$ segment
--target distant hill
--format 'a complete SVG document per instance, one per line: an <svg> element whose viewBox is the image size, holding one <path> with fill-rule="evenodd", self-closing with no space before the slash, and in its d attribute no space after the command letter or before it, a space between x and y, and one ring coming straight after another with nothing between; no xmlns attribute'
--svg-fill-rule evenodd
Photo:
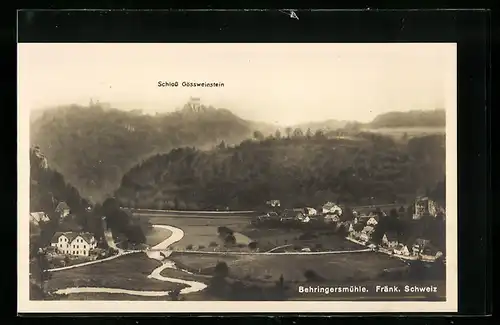
<svg viewBox="0 0 500 325"><path fill-rule="evenodd" d="M446 113L444 109L438 109L434 110L416 110L405 112L391 112L378 115L374 120L367 125L369 128L389 128L412 127L445 127L446 123Z"/></svg>
<svg viewBox="0 0 500 325"><path fill-rule="evenodd" d="M31 143L40 147L54 168L59 171L86 197L95 202L102 202L103 198L117 188L123 175L128 169L142 160L157 153L167 152L174 148L182 146L193 146L203 149L207 149L223 141L227 144L235 144L252 136L255 129L259 129L263 126L242 119L225 109L201 106L195 109L187 103L182 109L168 114L146 115L138 111L122 111L97 105L81 106L75 105L59 107L47 110L42 113L37 112L38 117L31 124Z"/></svg>

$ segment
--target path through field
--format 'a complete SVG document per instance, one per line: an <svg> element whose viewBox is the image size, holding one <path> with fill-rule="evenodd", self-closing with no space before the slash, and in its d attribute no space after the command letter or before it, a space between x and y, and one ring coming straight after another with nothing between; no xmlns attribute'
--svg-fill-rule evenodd
<svg viewBox="0 0 500 325"><path fill-rule="evenodd" d="M154 291L132 290L112 288L94 287L72 287L70 288L60 289L54 292L61 295L79 293L103 293L126 294L140 296L150 296L158 297L170 295L170 291ZM184 284L188 286L180 291L180 294L185 294L197 292L205 289L207 286L203 283L195 281L188 281L180 279L161 276L161 272L165 269L170 268L175 268L175 264L170 261L163 261L161 265L152 271L148 278L153 278L162 281ZM148 257L162 261L164 257L168 257L168 247L179 240L184 236L184 232L179 228L163 225L153 225L153 227L166 229L172 232L170 236L160 243L151 249L155 250L149 253ZM113 257L114 259L127 253L123 253ZM96 263L100 261L92 261ZM101 262L105 260L100 260Z"/></svg>

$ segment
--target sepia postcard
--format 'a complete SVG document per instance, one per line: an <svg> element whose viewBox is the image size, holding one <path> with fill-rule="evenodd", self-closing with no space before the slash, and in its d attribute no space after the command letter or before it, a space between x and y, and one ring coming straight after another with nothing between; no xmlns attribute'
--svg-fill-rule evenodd
<svg viewBox="0 0 500 325"><path fill-rule="evenodd" d="M257 313L421 312L457 312L457 56L455 43L249 44L18 43L18 312L68 313L207 312Z"/></svg>

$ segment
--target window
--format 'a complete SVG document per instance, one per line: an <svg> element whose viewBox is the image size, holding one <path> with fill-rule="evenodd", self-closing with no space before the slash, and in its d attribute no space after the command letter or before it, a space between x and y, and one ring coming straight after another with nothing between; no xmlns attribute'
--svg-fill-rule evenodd
<svg viewBox="0 0 500 325"><path fill-rule="evenodd" d="M83 245L83 248L86 249L87 248L86 245Z"/></svg>

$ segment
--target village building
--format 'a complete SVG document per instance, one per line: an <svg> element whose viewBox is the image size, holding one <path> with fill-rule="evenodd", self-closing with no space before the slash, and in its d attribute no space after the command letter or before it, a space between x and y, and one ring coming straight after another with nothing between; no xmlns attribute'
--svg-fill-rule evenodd
<svg viewBox="0 0 500 325"><path fill-rule="evenodd" d="M433 217L435 217L437 213L437 207L436 203L427 197L421 197L416 200L414 205L414 209L413 220L417 220L421 219L424 215L429 215Z"/></svg>
<svg viewBox="0 0 500 325"><path fill-rule="evenodd" d="M394 254L405 256L409 256L410 254L410 252L407 246L402 244L398 244L393 250Z"/></svg>
<svg viewBox="0 0 500 325"><path fill-rule="evenodd" d="M382 238L382 244L387 247L392 248L396 247L399 243L397 234L393 232L388 232L384 234Z"/></svg>
<svg viewBox="0 0 500 325"><path fill-rule="evenodd" d="M327 223L333 223L337 222L337 224L340 220L340 217L336 214L328 214L324 216L324 222Z"/></svg>
<svg viewBox="0 0 500 325"><path fill-rule="evenodd" d="M359 239L364 242L368 242L370 239L371 238L369 234L367 233L362 232L359 236Z"/></svg>
<svg viewBox="0 0 500 325"><path fill-rule="evenodd" d="M349 223L348 231L349 233L354 232L354 228L352 223Z"/></svg>
<svg viewBox="0 0 500 325"><path fill-rule="evenodd" d="M46 222L50 221L50 220L46 213L42 212L34 212L30 213L30 222L35 225L39 225L41 221L42 222Z"/></svg>
<svg viewBox="0 0 500 325"><path fill-rule="evenodd" d="M378 222L376 218L372 216L373 217L368 217L370 218L366 221L366 225L371 226L375 226L379 223Z"/></svg>
<svg viewBox="0 0 500 325"><path fill-rule="evenodd" d="M421 251L420 256L421 260L426 261L433 261L442 256L444 254L436 248L431 245L428 245Z"/></svg>
<svg viewBox="0 0 500 325"><path fill-rule="evenodd" d="M266 204L274 208L276 207L280 207L281 205L280 200L270 200L266 202Z"/></svg>
<svg viewBox="0 0 500 325"><path fill-rule="evenodd" d="M328 202L322 206L322 213L325 214L329 214L327 213L342 215L342 210L339 206L332 202Z"/></svg>
<svg viewBox="0 0 500 325"><path fill-rule="evenodd" d="M419 254L430 244L430 240L421 238L417 238L415 241L413 246L412 247L412 252L415 254Z"/></svg>
<svg viewBox="0 0 500 325"><path fill-rule="evenodd" d="M371 226L365 226L361 232L366 234L371 235L375 230L375 228Z"/></svg>
<svg viewBox="0 0 500 325"><path fill-rule="evenodd" d="M317 214L317 210L315 209L310 207L306 207L305 209L308 216L316 216Z"/></svg>
<svg viewBox="0 0 500 325"><path fill-rule="evenodd" d="M368 222L369 220L372 224L374 219L378 224L377 218L373 215L372 214L368 215L363 214L358 217L357 218L357 222L355 223L359 223L364 225L368 225ZM373 221L370 221L371 219Z"/></svg>
<svg viewBox="0 0 500 325"><path fill-rule="evenodd" d="M89 256L91 250L97 247L97 242L93 234L86 232L56 232L51 240L51 246L57 248L58 252L69 255L84 256Z"/></svg>
<svg viewBox="0 0 500 325"><path fill-rule="evenodd" d="M55 212L59 214L60 216L60 218L64 218L70 214L70 208L65 201L60 201L55 210Z"/></svg>

